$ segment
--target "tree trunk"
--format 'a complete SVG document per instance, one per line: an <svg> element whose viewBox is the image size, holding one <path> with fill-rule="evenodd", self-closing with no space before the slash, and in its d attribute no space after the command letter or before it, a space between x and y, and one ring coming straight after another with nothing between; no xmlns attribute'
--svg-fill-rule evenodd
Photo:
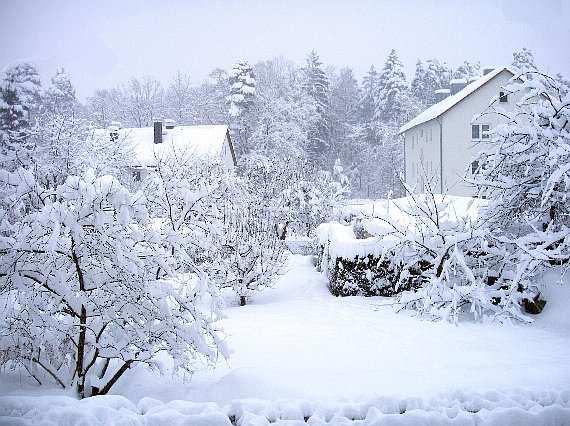
<svg viewBox="0 0 570 426"><path fill-rule="evenodd" d="M244 296L240 296L240 306L245 306L246 304L246 297Z"/></svg>

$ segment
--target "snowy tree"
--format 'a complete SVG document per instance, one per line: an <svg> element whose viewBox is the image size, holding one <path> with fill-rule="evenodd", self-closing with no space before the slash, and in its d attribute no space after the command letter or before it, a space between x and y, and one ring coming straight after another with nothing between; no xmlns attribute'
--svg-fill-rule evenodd
<svg viewBox="0 0 570 426"><path fill-rule="evenodd" d="M570 100L556 79L538 72L527 72L513 79L507 90L516 98L520 98L512 112L493 107L485 114L499 114L507 121L493 130L494 144L483 152L478 160L480 165L475 181L481 195L490 198L489 206L485 211L484 218L504 234L505 238L520 255L519 266L528 270L544 261L567 262L570 258L570 249L568 245L570 205L567 198L567 193L570 186Z"/></svg>
<svg viewBox="0 0 570 426"><path fill-rule="evenodd" d="M230 95L228 96L229 110L229 116L235 118L241 116L252 106L256 91L256 82L252 67L245 61L240 61L234 65L229 75L230 83Z"/></svg>
<svg viewBox="0 0 570 426"><path fill-rule="evenodd" d="M378 80L378 85L375 100L375 117L376 121L386 124L399 124L403 122L410 113L410 98L402 63L400 61L395 50L392 49L386 61Z"/></svg>
<svg viewBox="0 0 570 426"><path fill-rule="evenodd" d="M125 108L127 117L134 127L143 127L152 125L154 119L163 115L163 101L164 93L160 82L152 77L147 76L141 79L132 78L129 82L123 89L123 95L126 103Z"/></svg>
<svg viewBox="0 0 570 426"><path fill-rule="evenodd" d="M437 102L435 91L441 89L448 88L451 77L451 72L447 66L436 59L428 59L424 65L420 62L417 64L416 73L411 86L415 97L426 107L433 105Z"/></svg>
<svg viewBox="0 0 570 426"><path fill-rule="evenodd" d="M216 271L213 275L217 278L222 288L231 288L238 298L240 306L245 306L248 300L254 293L272 285L276 276L283 266L285 259L285 245L277 236L274 231L274 218L269 210L259 203L254 191L242 193L241 199L225 211L224 232L220 237L221 247L214 263Z"/></svg>
<svg viewBox="0 0 570 426"><path fill-rule="evenodd" d="M426 76L425 78L426 71L423 62L419 59L417 59L414 77L411 82L411 91L412 95L422 103L423 103L427 100L426 93L428 89L426 86Z"/></svg>
<svg viewBox="0 0 570 426"><path fill-rule="evenodd" d="M350 142L349 136L358 122L359 104L360 95L357 81L356 81L350 68L344 68L339 71L338 75L334 75L331 81L330 112L330 123L331 157L335 155L341 158L345 164L353 164L356 155Z"/></svg>
<svg viewBox="0 0 570 426"><path fill-rule="evenodd" d="M313 159L322 161L326 154L329 147L329 130L330 90L329 81L325 72L322 68L322 63L316 51L312 50L307 56L304 70L304 89L314 101L316 105L318 120L309 137L311 145L308 150L309 154Z"/></svg>
<svg viewBox="0 0 570 426"><path fill-rule="evenodd" d="M156 367L158 353L167 353L173 358L175 369L191 370L198 358L213 361L224 347L213 325L216 318L216 292L202 274L177 273L176 268L186 263L186 258L168 248L180 235L169 234L169 245L149 225L145 198L141 193L131 194L115 179L109 176L96 177L91 171L81 177L71 177L55 190L55 202L50 201L52 191L44 191L34 182L19 175L2 173L2 184L19 188L13 195L26 190L40 197L39 208L14 221L3 220L0 265L0 295L8 302L0 315L0 361L2 365L23 366L40 384L49 379L63 387L74 386L80 397L108 393L126 371L138 364Z"/></svg>
<svg viewBox="0 0 570 426"><path fill-rule="evenodd" d="M480 64L479 62L472 63L468 61L464 61L463 64L458 67L453 73L453 79L464 79L469 82L472 78L476 78L481 75Z"/></svg>
<svg viewBox="0 0 570 426"><path fill-rule="evenodd" d="M20 166L28 164L31 147L28 138L30 131L34 124L32 115L36 113L40 103L41 87L39 76L35 68L30 63L22 63L6 69L0 84L0 164L13 170Z"/></svg>
<svg viewBox="0 0 570 426"><path fill-rule="evenodd" d="M87 166L87 159L90 154L87 150L86 140L88 133L87 123L80 112L80 106L75 96L75 90L69 77L63 69L58 69L51 81L50 85L45 91L42 97L42 103L37 114L37 122L34 134L31 139L34 143L32 163L35 170L36 178L47 188L54 188L62 184L66 179L68 175L81 173Z"/></svg>
<svg viewBox="0 0 570 426"><path fill-rule="evenodd" d="M229 107L230 127L234 141L235 146L240 154L244 154L248 152L249 146L249 139L251 132L251 122L252 120L250 116L256 94L256 84L255 75L250 64L245 61L242 61L235 64L229 74L230 93L227 99Z"/></svg>
<svg viewBox="0 0 570 426"><path fill-rule="evenodd" d="M375 98L378 88L378 74L372 64L367 74L363 78L361 96L359 104L359 111L360 121L364 127L366 142L370 144L376 142L376 135L374 115L375 113Z"/></svg>
<svg viewBox="0 0 570 426"><path fill-rule="evenodd" d="M176 120L177 123L181 125L192 123L192 112L191 114L193 96L190 76L178 70L174 77L171 81L166 94L166 104L167 102L166 113L169 118Z"/></svg>
<svg viewBox="0 0 570 426"><path fill-rule="evenodd" d="M78 106L78 103L76 98L75 89L65 69L59 68L56 73L52 78L50 87L46 91L43 97L43 106L51 111L64 113L68 111L72 110Z"/></svg>
<svg viewBox="0 0 570 426"><path fill-rule="evenodd" d="M520 72L537 71L537 66L535 65L533 52L524 47L519 51L514 51L513 56L512 66L516 68Z"/></svg>

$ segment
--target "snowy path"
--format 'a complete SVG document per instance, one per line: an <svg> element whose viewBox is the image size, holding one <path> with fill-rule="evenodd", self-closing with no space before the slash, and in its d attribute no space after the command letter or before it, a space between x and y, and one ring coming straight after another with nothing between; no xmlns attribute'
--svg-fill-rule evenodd
<svg viewBox="0 0 570 426"><path fill-rule="evenodd" d="M116 391L136 400L146 395L165 400L182 398L197 401L213 401L224 405L234 399L251 398L275 399L282 398L301 398L315 400L351 399L361 401L380 396L417 397L458 390L479 391L521 388L539 390L550 388L568 389L570 385L570 329L567 324L552 323L547 311L542 322L549 324L548 330L538 321L532 326L462 323L457 326L440 322L423 321L405 314L396 314L390 306L381 306L389 301L379 298L335 298L328 293L324 280L315 270L307 257L294 257L287 272L280 280L276 287L263 293L250 306L229 308L224 324L233 353L228 365L223 363L217 371L197 374L190 383L176 385L138 375Z"/></svg>

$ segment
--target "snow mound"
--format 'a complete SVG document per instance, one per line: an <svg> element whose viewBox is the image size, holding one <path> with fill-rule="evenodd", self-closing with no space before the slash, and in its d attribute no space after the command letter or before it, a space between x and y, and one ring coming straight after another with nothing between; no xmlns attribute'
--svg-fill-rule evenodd
<svg viewBox="0 0 570 426"><path fill-rule="evenodd" d="M439 395L430 399L409 398L405 399L389 398L380 398L362 403L354 402L314 402L303 400L286 400L268 401L256 399L237 400L226 406L220 406L215 403L201 403L179 400L163 403L155 399L145 398L140 400L137 406L121 396L101 396L80 401L66 396L0 396L0 425L7 425L125 425L151 425L158 426L199 425L218 426L227 425L254 426L274 424L279 425L346 425L350 424L369 425L534 425L557 425L570 424L570 391L554 391L534 392L517 390L510 392L465 393L461 392Z"/></svg>

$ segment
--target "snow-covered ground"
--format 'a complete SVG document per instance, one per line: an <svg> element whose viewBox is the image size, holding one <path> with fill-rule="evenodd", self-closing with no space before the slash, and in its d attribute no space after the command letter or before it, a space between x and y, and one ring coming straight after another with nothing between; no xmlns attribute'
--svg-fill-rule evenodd
<svg viewBox="0 0 570 426"><path fill-rule="evenodd" d="M156 403L142 397L149 397L165 402L179 400L216 403L193 409L181 402L162 405L154 411L182 410L185 414L195 414L206 408L212 412L249 411L266 413L273 410L275 418L288 418L275 413L292 409L292 418L303 417L319 411L321 420L348 409L359 411L352 418L364 419L375 406L376 419L387 413L407 411L414 407L429 410L448 422L462 412L473 425L483 407L496 413L517 406L521 421L510 424L542 424L535 415L548 411L552 424L570 424L570 315L567 308L570 302L569 285L553 284L547 294L548 305L532 325L462 322L458 325L421 320L406 313L395 313L388 298L335 298L328 293L325 280L312 266L310 257L292 256L287 270L274 288L259 295L247 307L228 307L223 324L233 354L228 362L220 361L217 369L196 373L191 381L135 369L114 389L114 393L125 396L135 404L127 408L140 415ZM19 377L5 373L0 383L1 393L11 395L0 399L0 416L26 412L25 407L35 407L42 399L30 399L30 395L56 394L56 390L34 389L31 385L21 384ZM266 401L235 403L245 398ZM488 419L477 418L480 424L494 424ZM293 400L308 401L304 403L284 403ZM60 399L61 404L70 404L69 399ZM36 408L34 412L39 416L44 411ZM169 425L184 424L170 421Z"/></svg>

